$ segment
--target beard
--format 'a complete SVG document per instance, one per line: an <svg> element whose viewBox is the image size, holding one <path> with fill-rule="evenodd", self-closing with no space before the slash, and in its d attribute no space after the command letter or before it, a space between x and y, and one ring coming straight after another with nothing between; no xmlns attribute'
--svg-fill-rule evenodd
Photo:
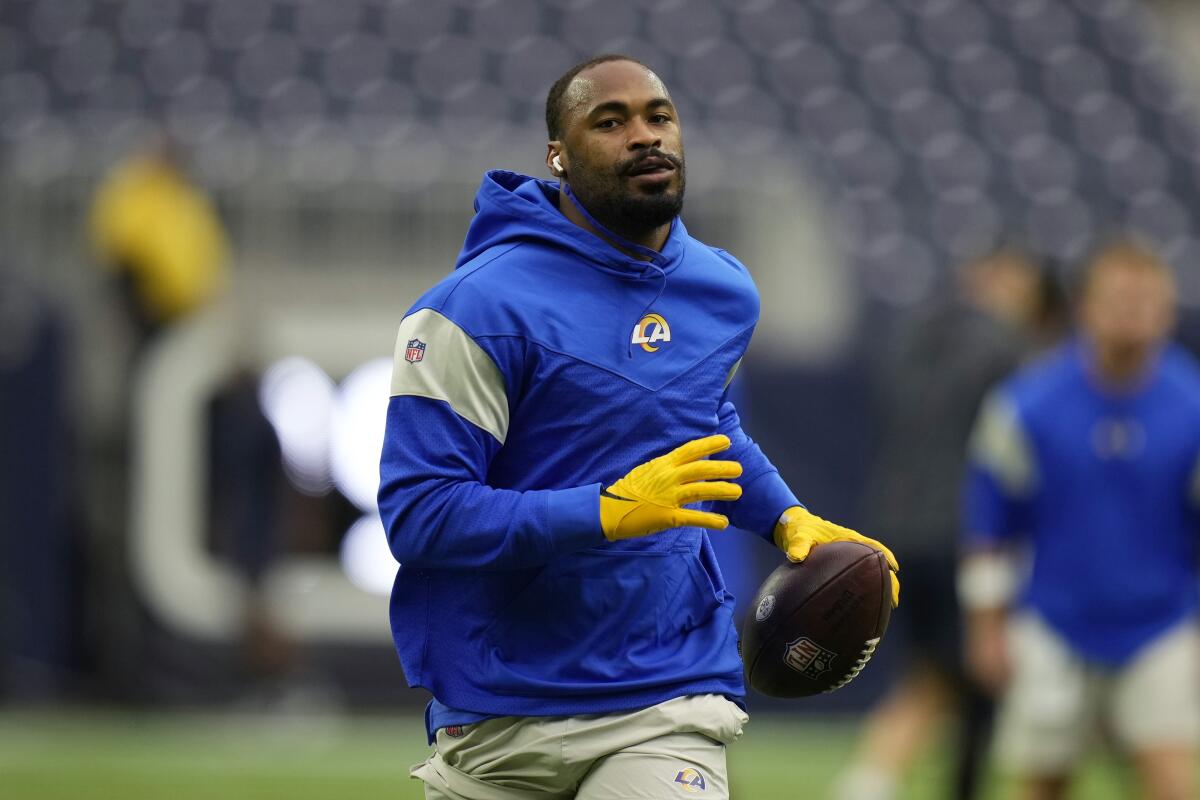
<svg viewBox="0 0 1200 800"><path fill-rule="evenodd" d="M571 191L588 212L605 227L624 238L634 240L672 221L682 211L685 188L685 164L682 154L675 156L655 150L620 163L613 167L580 166L577 160L570 178ZM677 185L668 182L660 186L637 191L628 185L630 173L639 162L651 155L666 159L674 165Z"/></svg>

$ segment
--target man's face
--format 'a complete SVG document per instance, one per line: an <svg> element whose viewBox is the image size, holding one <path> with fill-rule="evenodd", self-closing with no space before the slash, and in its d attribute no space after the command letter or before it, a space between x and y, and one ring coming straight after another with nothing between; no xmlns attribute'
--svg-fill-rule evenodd
<svg viewBox="0 0 1200 800"><path fill-rule="evenodd" d="M1126 261L1127 255L1101 255L1103 260L1095 266L1081 303L1081 320L1084 331L1100 347L1124 350L1141 350L1157 346L1167 337L1174 322L1174 295L1170 279L1163 272Z"/></svg>
<svg viewBox="0 0 1200 800"><path fill-rule="evenodd" d="M685 167L681 133L676 111L662 82L652 72L633 62L615 61L599 64L580 73L568 88L564 101L561 163L573 193L590 213L611 230L630 237L653 230L671 221L681 211L685 187Z"/></svg>

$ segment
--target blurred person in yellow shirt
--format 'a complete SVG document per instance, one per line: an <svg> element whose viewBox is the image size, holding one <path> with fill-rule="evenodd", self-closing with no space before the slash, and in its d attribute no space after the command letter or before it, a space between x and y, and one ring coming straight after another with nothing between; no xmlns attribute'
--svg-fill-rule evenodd
<svg viewBox="0 0 1200 800"><path fill-rule="evenodd" d="M138 153L116 166L99 188L91 209L89 224L92 246L100 261L117 275L142 343L164 326L182 318L218 297L227 283L228 247L224 231L210 200L189 178L171 145L163 141L146 152Z"/></svg>

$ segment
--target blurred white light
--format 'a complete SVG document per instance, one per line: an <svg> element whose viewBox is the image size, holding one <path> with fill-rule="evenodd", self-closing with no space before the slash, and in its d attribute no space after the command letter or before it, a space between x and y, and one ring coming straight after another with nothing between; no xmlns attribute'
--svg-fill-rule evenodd
<svg viewBox="0 0 1200 800"><path fill-rule="evenodd" d="M379 462L382 448L391 380L392 358L380 357L358 367L343 381L334 405L331 422L331 446L330 453L331 473L339 490L361 510L370 511L377 507L376 497L379 480Z"/></svg>
<svg viewBox="0 0 1200 800"><path fill-rule="evenodd" d="M377 513L372 512L364 515L349 528L342 540L340 551L340 559L343 570L352 583L364 591L386 596L390 593L398 566L387 544L385 531Z"/></svg>
<svg viewBox="0 0 1200 800"><path fill-rule="evenodd" d="M288 357L277 362L267 369L260 384L259 401L264 414L275 430L280 446L286 473L299 490L314 494L326 493L331 486L330 455L330 421L334 403L334 383L322 369L310 360L298 357Z"/></svg>

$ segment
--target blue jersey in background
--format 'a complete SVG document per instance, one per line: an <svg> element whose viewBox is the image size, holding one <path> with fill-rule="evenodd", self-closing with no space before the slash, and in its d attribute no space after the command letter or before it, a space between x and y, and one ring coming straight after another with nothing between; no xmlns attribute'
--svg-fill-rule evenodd
<svg viewBox="0 0 1200 800"><path fill-rule="evenodd" d="M1031 571L1023 600L1086 658L1115 666L1124 663L1143 645L1196 610L1198 549L1197 507L1200 500L1200 369L1190 356L1173 344L1159 353L1139 383L1123 392L1104 387L1094 378L1087 344L1075 340L1006 381L985 404L974 434L966 504L966 528L973 545L1015 542L1026 536L1032 555Z"/></svg>

